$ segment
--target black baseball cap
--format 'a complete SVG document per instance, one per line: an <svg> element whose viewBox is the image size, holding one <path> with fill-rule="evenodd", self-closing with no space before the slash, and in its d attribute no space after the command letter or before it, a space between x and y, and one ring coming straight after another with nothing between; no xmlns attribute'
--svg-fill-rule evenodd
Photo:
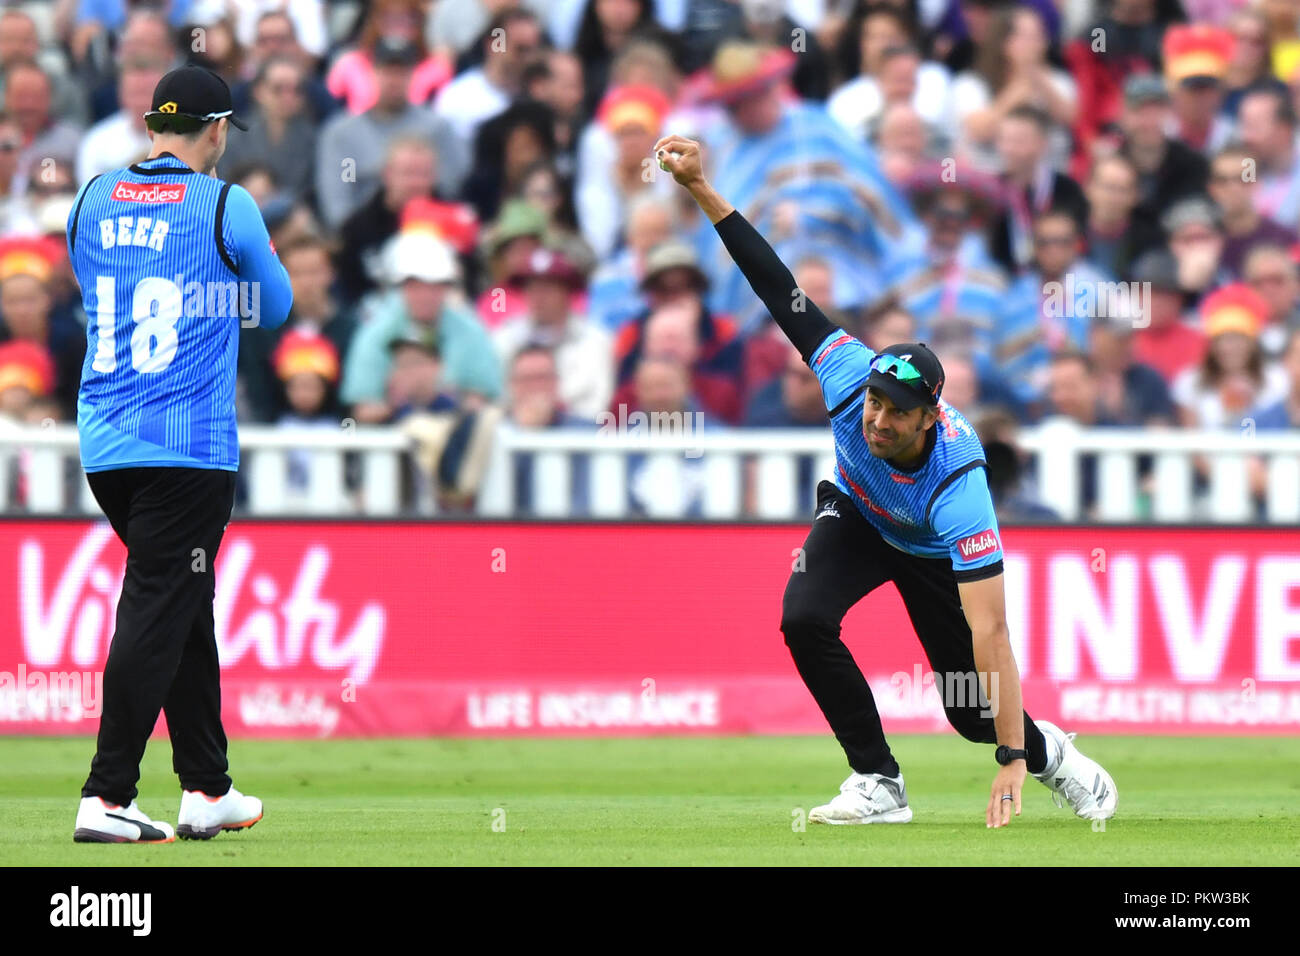
<svg viewBox="0 0 1300 956"><path fill-rule="evenodd" d="M196 130L205 124L224 117L240 130L247 130L247 125L234 116L233 102L229 88L220 76L204 67L188 65L167 73L158 83L153 94L151 110L143 116L150 128L157 132L165 125L177 132Z"/></svg>
<svg viewBox="0 0 1300 956"><path fill-rule="evenodd" d="M923 343L907 343L889 346L878 353L871 363L871 370L866 382L867 388L883 392L900 411L907 411L923 405L937 406L945 378L942 366L936 355ZM910 366L914 373L901 366L900 362Z"/></svg>

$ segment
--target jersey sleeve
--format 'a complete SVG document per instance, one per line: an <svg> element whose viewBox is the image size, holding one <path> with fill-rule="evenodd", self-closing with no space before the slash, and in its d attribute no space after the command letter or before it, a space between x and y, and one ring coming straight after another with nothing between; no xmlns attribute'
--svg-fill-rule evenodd
<svg viewBox="0 0 1300 956"><path fill-rule="evenodd" d="M260 212L252 196L242 186L232 185L227 196L225 215L235 244L231 254L241 283L248 283L254 291L249 297L254 325L274 330L286 321L292 304L292 291L287 271L276 254Z"/></svg>
<svg viewBox="0 0 1300 956"><path fill-rule="evenodd" d="M837 327L818 344L809 357L808 363L820 382L826 406L829 412L833 412L846 401L854 397L863 386L875 353L861 341Z"/></svg>
<svg viewBox="0 0 1300 956"><path fill-rule="evenodd" d="M976 466L958 477L938 493L931 510L931 525L934 531L948 547L954 572L958 581L974 581L995 576L1003 571L1003 555L996 515L983 466Z"/></svg>

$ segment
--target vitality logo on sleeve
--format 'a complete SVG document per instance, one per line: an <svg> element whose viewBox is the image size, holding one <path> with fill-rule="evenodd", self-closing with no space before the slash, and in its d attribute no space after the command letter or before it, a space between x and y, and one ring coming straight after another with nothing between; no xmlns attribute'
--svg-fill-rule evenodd
<svg viewBox="0 0 1300 956"><path fill-rule="evenodd" d="M992 529L987 529L977 534L961 539L958 543L958 547L964 559L971 559L1000 549L1000 543Z"/></svg>

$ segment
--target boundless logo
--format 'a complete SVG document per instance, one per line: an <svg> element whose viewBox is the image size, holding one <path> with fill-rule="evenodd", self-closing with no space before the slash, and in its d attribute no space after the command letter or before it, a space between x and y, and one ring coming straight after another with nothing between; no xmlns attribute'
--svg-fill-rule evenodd
<svg viewBox="0 0 1300 956"><path fill-rule="evenodd" d="M832 502L825 505L817 515L815 520L824 517L833 517L838 518L842 516L833 502Z"/></svg>
<svg viewBox="0 0 1300 956"><path fill-rule="evenodd" d="M996 536L992 529L988 529L975 535L962 539L958 543L958 547L963 557L968 559L999 549L1000 545Z"/></svg>
<svg viewBox="0 0 1300 956"><path fill-rule="evenodd" d="M177 203L183 201L186 190L186 184L138 184L122 181L115 186L111 198L118 201L144 203Z"/></svg>

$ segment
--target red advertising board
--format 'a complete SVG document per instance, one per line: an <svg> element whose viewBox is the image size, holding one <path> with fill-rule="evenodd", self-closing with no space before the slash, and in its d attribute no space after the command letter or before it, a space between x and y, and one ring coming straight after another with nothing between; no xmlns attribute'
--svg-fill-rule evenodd
<svg viewBox="0 0 1300 956"><path fill-rule="evenodd" d="M804 526L289 522L235 521L227 532L217 564L216 614L227 730L233 736L524 735L825 732L827 726L795 672L779 630L782 591L806 531ZM1300 731L1300 536L1288 530L1245 529L1004 528L1008 617L1028 711L1074 730L1093 732L1294 734ZM106 523L9 521L0 526L0 733L91 733L97 726L99 693L125 553ZM845 621L844 636L872 686L888 731L934 731L947 729L926 660L892 584L856 605Z"/></svg>

